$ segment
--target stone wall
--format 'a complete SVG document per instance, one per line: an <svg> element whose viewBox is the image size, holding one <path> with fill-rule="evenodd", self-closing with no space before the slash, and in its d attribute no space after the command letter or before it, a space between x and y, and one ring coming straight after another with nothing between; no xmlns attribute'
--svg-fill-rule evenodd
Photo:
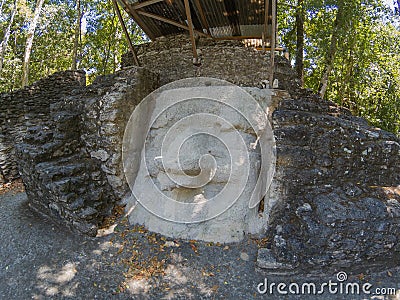
<svg viewBox="0 0 400 300"><path fill-rule="evenodd" d="M36 124L45 123L49 117L50 105L59 101L64 97L68 95L75 89L85 84L85 75L81 72L66 71L57 73L47 78L41 80L26 88L13 92L9 94L5 93L0 94L0 183L7 182L19 177L17 164L15 158L15 153L14 145L21 141L27 127Z"/></svg>
<svg viewBox="0 0 400 300"><path fill-rule="evenodd" d="M377 264L382 260L396 262L396 254L400 249L400 139L393 134L368 126L365 120L351 116L349 112L328 101L324 101L316 96L305 94L297 100L288 100L281 102L273 117L273 124L277 145L277 171L274 184L278 191L280 200L271 213L268 235L270 239L272 252L278 260L301 268L329 266L353 267L362 261Z"/></svg>
<svg viewBox="0 0 400 300"><path fill-rule="evenodd" d="M94 159L100 163L101 170L105 175L116 196L121 199L129 192L129 188L124 177L121 154L123 137L126 125L130 116L135 108L148 94L159 86L159 80L158 75L143 68L132 67L108 76L102 76L96 79L92 85L87 87L80 96L80 101L83 106L81 111L86 112L81 115L83 125L85 129L82 133L81 138L87 151L92 159Z"/></svg>
<svg viewBox="0 0 400 300"><path fill-rule="evenodd" d="M192 47L188 35L176 35L175 36L161 37L150 43L135 46L140 64L151 70L160 74L160 84L162 85L179 79L202 76L226 80L237 85L242 86L260 87L262 82L269 78L270 62L269 52L263 54L253 48L246 47L241 41L218 41L206 38L199 38L197 42L197 48L201 53L202 63L200 67L194 66L192 62L193 60ZM279 89L284 89L294 94L299 90L299 83L287 59L281 56L276 56L275 63L275 78L279 79ZM122 66L127 67L133 65L133 60L130 52L122 56Z"/></svg>
<svg viewBox="0 0 400 300"><path fill-rule="evenodd" d="M49 102L39 100L44 111L43 118L39 120L40 113L34 109L24 116L34 115L38 116L28 124L26 132L21 131L22 138L16 145L16 155L31 207L59 222L87 234L94 236L104 217L110 215L116 200L121 198L129 190L123 179L123 170L121 160L121 146L125 125L136 104L157 85L157 76L143 69L131 68L112 75L98 78L92 85L76 89L68 94L63 94ZM47 89L47 81L36 83L37 88ZM26 97L32 102L34 98Z"/></svg>

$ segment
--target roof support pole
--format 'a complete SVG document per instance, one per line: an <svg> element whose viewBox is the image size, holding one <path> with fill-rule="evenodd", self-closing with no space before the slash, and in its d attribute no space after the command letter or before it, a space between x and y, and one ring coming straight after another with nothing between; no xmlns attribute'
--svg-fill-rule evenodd
<svg viewBox="0 0 400 300"><path fill-rule="evenodd" d="M209 35L211 35L211 33L208 22L207 21L206 17L204 13L204 11L201 4L199 0L195 0L195 4L200 14L201 21L203 26L206 30Z"/></svg>
<svg viewBox="0 0 400 300"><path fill-rule="evenodd" d="M132 7L135 9L138 9L144 7L160 2L164 1L162 0L147 0L149 1L141 2L137 2L133 4L132 3Z"/></svg>
<svg viewBox="0 0 400 300"><path fill-rule="evenodd" d="M118 0L121 1L124 6L129 12L134 21L136 22L139 27L141 27L148 37L152 40L156 39L155 38L151 31L142 20L136 10L131 7L126 0Z"/></svg>
<svg viewBox="0 0 400 300"><path fill-rule="evenodd" d="M268 29L269 11L269 0L264 0L264 28L262 38L262 47L263 53L266 47L266 43L268 36Z"/></svg>
<svg viewBox="0 0 400 300"><path fill-rule="evenodd" d="M200 65L200 60L199 62L196 46L196 42L195 40L193 26L191 14L189 2L189 0L184 0L186 15L188 23L190 37L192 45L193 57L193 64L196 65Z"/></svg>
<svg viewBox="0 0 400 300"><path fill-rule="evenodd" d="M116 0L113 0L114 8L118 17L120 23L122 27L126 38L128 42L129 47L133 57L134 62L136 66L139 66L139 62L135 51L130 37L124 22L119 8L117 3Z"/></svg>
<svg viewBox="0 0 400 300"><path fill-rule="evenodd" d="M276 0L272 0L272 15L271 34L271 45L270 62L270 66L269 83L271 89L273 86L274 77L275 61L275 56L276 36Z"/></svg>

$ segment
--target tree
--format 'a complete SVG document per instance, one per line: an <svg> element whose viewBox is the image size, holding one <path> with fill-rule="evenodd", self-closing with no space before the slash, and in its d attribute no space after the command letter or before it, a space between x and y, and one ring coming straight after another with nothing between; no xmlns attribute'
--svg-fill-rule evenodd
<svg viewBox="0 0 400 300"><path fill-rule="evenodd" d="M280 3L278 15L281 36L284 44L291 53L303 54L304 87L319 92L324 88L323 96L348 108L356 115L366 118L371 124L398 134L400 133L400 67L400 46L399 15L395 14L380 0L354 0L350 1L336 0L302 0L304 12L304 48L301 52L301 28L299 14L299 0L287 0ZM301 59L299 55L294 61L298 78L301 71ZM342 8L342 18L338 17L340 5ZM320 81L326 82L324 87Z"/></svg>
<svg viewBox="0 0 400 300"><path fill-rule="evenodd" d="M17 7L13 22L10 23L14 0L0 0L0 5L4 2L2 9L3 15L0 16L0 37L5 36L8 26L12 23L9 33L8 45L2 46L3 60L3 67L0 79L0 92L9 91L20 88L24 77L24 84L36 81L57 71L80 68L86 71L88 75L87 82L90 83L98 74L109 74L119 69L122 54L129 51L128 45L123 35L110 1L90 0L48 0L42 5L40 14L34 13L40 6L39 0L18 0ZM126 25L131 31L131 36L134 43L139 43L145 39L143 33L128 16L124 15ZM38 16L34 27L34 15ZM4 38L2 42L5 45Z"/></svg>
<svg viewBox="0 0 400 300"><path fill-rule="evenodd" d="M28 84L29 70L30 54L31 56L32 47L34 36L35 31L39 18L44 0L38 0L36 4L36 5L33 18L30 23L27 35L27 39L26 41L24 58L23 63L22 85L22 87L26 86Z"/></svg>
<svg viewBox="0 0 400 300"><path fill-rule="evenodd" d="M324 98L328 85L329 76L334 66L334 61L337 49L337 44L340 30L343 25L343 21L344 16L343 12L344 6L339 0L338 2L338 6L332 33L331 35L329 51L327 54L325 66L325 70L321 79L320 84L320 88L319 93L322 99Z"/></svg>
<svg viewBox="0 0 400 300"><path fill-rule="evenodd" d="M96 1L88 4L88 13L86 18L87 26L87 32L83 35L82 50L82 58L81 67L85 68L89 73L88 82L90 82L98 75L103 75L115 72L120 67L117 62L121 61L122 54L129 51L129 47L127 42L122 34L122 30L119 23L118 18L115 12L111 1ZM139 43L144 41L144 35L138 26L129 18L125 18L125 22L128 28L132 29L132 39L133 43Z"/></svg>
<svg viewBox="0 0 400 300"><path fill-rule="evenodd" d="M5 0L1 0L0 9L0 16L2 14L2 10Z"/></svg>
<svg viewBox="0 0 400 300"><path fill-rule="evenodd" d="M1 73L3 68L4 56L7 49L9 38L10 38L11 28L12 25L17 11L17 1L15 1L14 4L11 14L10 20L8 26L5 31L3 40L2 41L0 45L0 75ZM5 1L2 1L1 5L1 9L2 9L3 3Z"/></svg>
<svg viewBox="0 0 400 300"><path fill-rule="evenodd" d="M296 50L295 65L297 76L300 81L302 88L304 85L304 0L299 0L297 1L296 12Z"/></svg>
<svg viewBox="0 0 400 300"><path fill-rule="evenodd" d="M81 33L82 15L83 15L81 11L81 1L77 0L76 7L77 16L75 32L74 39L74 43L72 59L72 70L76 70L77 69L78 61L78 50L79 44L81 37Z"/></svg>
<svg viewBox="0 0 400 300"><path fill-rule="evenodd" d="M400 33L399 29L400 17L398 6L400 0L393 0L396 12L386 8L382 0L286 0L279 2L278 11L279 35L283 44L294 56L294 63L298 79L304 82L304 87L312 89L322 96L350 109L354 114L365 117L371 124L400 134ZM17 89L28 82L33 82L54 72L71 68L75 69L79 68L86 71L88 84L99 74L108 74L114 72L120 68L121 55L129 50L110 1L90 0L47 0L45 5L42 0L0 0L0 35L2 39L0 46L0 92ZM134 44L141 43L147 39L130 17L123 15Z"/></svg>

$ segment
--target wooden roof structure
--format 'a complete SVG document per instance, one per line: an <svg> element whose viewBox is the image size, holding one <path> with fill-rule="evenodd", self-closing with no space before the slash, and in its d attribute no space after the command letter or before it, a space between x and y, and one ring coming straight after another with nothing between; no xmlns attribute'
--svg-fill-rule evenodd
<svg viewBox="0 0 400 300"><path fill-rule="evenodd" d="M269 48L271 52L271 66L274 62L274 55L276 44L276 12L277 0L112 0L125 34L130 44L131 51L134 57L134 62L139 65L138 60L134 51L129 35L122 18L119 6L123 8L136 23L141 27L148 37L152 40L158 37L188 32L190 36L193 50L193 62L196 66L200 64L196 47L196 35L217 39L227 40L231 39L240 40L250 40L254 39L261 40L263 49ZM273 72L269 80L271 85L273 80Z"/></svg>

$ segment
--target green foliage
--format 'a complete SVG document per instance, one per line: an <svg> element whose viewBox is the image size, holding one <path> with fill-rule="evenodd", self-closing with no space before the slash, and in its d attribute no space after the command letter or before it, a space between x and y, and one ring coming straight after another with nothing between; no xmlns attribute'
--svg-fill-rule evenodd
<svg viewBox="0 0 400 300"><path fill-rule="evenodd" d="M97 75L113 73L120 68L121 55L129 50L128 45L113 9L112 1L86 0L81 0L81 8L83 14L80 39L78 47L78 68L85 70L88 74L89 84ZM75 26L78 15L76 8L76 0L61 1L55 0L46 0L41 12L40 19L35 34L30 64L29 84L57 71L70 69L72 65L75 30ZM12 25L11 36L5 53L3 69L0 74L0 92L13 90L21 88L22 64L27 31L35 6L36 0L18 0L18 12ZM5 0L0 15L0 38L2 39L9 21L14 0ZM131 37L134 43L141 43L144 39L144 35L131 19L125 16L126 26L132 30Z"/></svg>
<svg viewBox="0 0 400 300"><path fill-rule="evenodd" d="M338 8L343 7L343 14L339 21L337 47L325 97L349 108L352 112L369 120L372 125L400 134L400 17L389 10L381 0L302 0L302 9L305 13L304 30L305 34L304 61L305 87L318 92L323 74L326 70L332 35L334 31ZM83 15L77 52L78 68L87 71L89 84L97 75L113 73L120 68L121 55L129 50L128 46L110 1L88 0L81 0L81 11ZM56 71L70 69L72 65L76 27L78 15L77 0L46 0L36 30L31 57L29 81L31 83ZM9 91L20 88L22 72L22 67L27 31L35 6L36 0L17 0L18 10L11 27L11 33L4 56L3 68L0 73L0 91ZM295 16L298 0L279 1L278 10L278 23L282 42L293 55L296 50L296 39ZM0 38L2 39L9 24L14 0L2 0L3 4L0 11ZM126 23L134 43L140 43L145 39L144 35L132 20L124 15Z"/></svg>
<svg viewBox="0 0 400 300"><path fill-rule="evenodd" d="M305 35L305 50L304 57L305 77L305 87L318 92L323 73L326 68L326 60L329 50L335 17L339 4L344 7L344 14L338 34L338 43L333 68L330 74L327 92L324 96L350 109L354 114L364 117L373 125L395 133L400 134L400 42L399 19L379 0L332 1L304 0L306 15L304 27ZM283 42L287 47L294 54L296 42L294 12L297 2L289 0L280 5L287 8L279 9L280 33L283 37Z"/></svg>
<svg viewBox="0 0 400 300"><path fill-rule="evenodd" d="M119 67L119 63L121 60L121 55L129 50L129 48L116 15L111 1L106 1L102 2L99 1L88 4L87 9L89 12L87 15L87 31L83 38L82 55L81 65L89 72L89 80L93 79L99 74L103 75L115 72ZM130 18L124 18L128 28L134 30L131 36L133 43L141 43L144 39L144 35L137 26Z"/></svg>

